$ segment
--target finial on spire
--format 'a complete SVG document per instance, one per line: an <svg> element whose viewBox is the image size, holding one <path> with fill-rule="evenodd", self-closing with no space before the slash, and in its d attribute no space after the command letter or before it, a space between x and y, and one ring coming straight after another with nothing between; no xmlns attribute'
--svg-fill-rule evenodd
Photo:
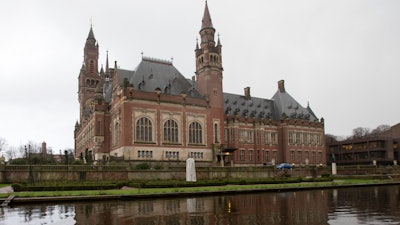
<svg viewBox="0 0 400 225"><path fill-rule="evenodd" d="M218 35L217 46L221 46L220 39L220 34L218 32Z"/></svg>
<svg viewBox="0 0 400 225"><path fill-rule="evenodd" d="M198 38L196 38L196 50L198 50L199 49Z"/></svg>
<svg viewBox="0 0 400 225"><path fill-rule="evenodd" d="M90 30L88 35L87 40L91 39L96 40L94 35L92 27L93 27L92 23L92 19L90 19L91 23L90 26Z"/></svg>
<svg viewBox="0 0 400 225"><path fill-rule="evenodd" d="M109 52L107 48L106 55L106 69L105 67L107 74L109 71L109 65L108 52Z"/></svg>

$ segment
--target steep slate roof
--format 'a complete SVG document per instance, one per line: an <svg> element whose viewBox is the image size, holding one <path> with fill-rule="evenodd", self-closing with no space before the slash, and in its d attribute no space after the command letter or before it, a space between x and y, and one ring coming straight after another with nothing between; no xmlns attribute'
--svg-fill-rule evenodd
<svg viewBox="0 0 400 225"><path fill-rule="evenodd" d="M283 113L290 118L301 119L309 121L315 121L319 119L315 116L310 107L304 108L292 97L284 90L283 81L281 81L280 86L277 91L271 99L267 99L252 97L249 94L248 96L225 93L223 94L224 102L224 109L226 115L235 116L245 116L259 118L269 118L275 120L279 120L283 119Z"/></svg>
<svg viewBox="0 0 400 225"><path fill-rule="evenodd" d="M132 86L133 85L134 89L146 92L153 92L158 89L165 94L175 95L186 94L191 97L198 98L204 98L196 89L193 81L187 79L173 66L172 62L144 57L134 71L121 69L117 69L116 73L119 83L123 84L126 78ZM111 92L111 85L108 84L104 86L104 97L106 101L110 102Z"/></svg>
<svg viewBox="0 0 400 225"><path fill-rule="evenodd" d="M275 112L274 108L274 104L272 100L264 99L260 98L243 96L229 93L223 93L224 104L224 108L225 114L233 116L235 115L240 116L244 116L262 118L268 118L275 119L274 111Z"/></svg>
<svg viewBox="0 0 400 225"><path fill-rule="evenodd" d="M282 119L282 115L284 114L290 118L302 119L311 121L315 121L318 120L318 119L312 111L310 107L305 108L300 105L296 100L285 91L284 85L284 81L282 80L278 82L278 89L277 91L272 98L275 104L276 114L278 120Z"/></svg>
<svg viewBox="0 0 400 225"><path fill-rule="evenodd" d="M134 85L134 88L138 90L150 92L154 92L156 89L160 89L162 93L174 95L186 94L191 97L203 98L191 83L173 66L172 62L162 60L152 59L144 57L141 62L137 67L133 76L130 77L129 82Z"/></svg>

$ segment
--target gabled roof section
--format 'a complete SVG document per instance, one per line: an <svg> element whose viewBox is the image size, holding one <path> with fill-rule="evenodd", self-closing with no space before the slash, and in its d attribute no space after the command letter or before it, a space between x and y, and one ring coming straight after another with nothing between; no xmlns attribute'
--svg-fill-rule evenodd
<svg viewBox="0 0 400 225"><path fill-rule="evenodd" d="M240 95L233 94L227 93L223 93L225 115L235 116L250 117L273 119L276 119L274 113L275 109L274 108L274 104L272 100Z"/></svg>
<svg viewBox="0 0 400 225"><path fill-rule="evenodd" d="M134 89L147 92L153 92L158 89L163 93L173 95L187 94L187 96L198 98L203 98L203 96L198 92L193 83L188 80L173 66L172 62L164 60L155 59L143 57L141 62L136 68L134 72L132 71L117 72L118 76L120 80L124 78L129 76L129 83L133 85Z"/></svg>
<svg viewBox="0 0 400 225"><path fill-rule="evenodd" d="M297 119L302 119L310 121L317 121L318 119L312 111L310 107L305 108L301 106L298 102L285 91L284 82L284 80L282 80L278 82L278 90L271 99L274 101L276 112L276 116L278 120L279 120L283 119L284 115L285 115L290 118Z"/></svg>

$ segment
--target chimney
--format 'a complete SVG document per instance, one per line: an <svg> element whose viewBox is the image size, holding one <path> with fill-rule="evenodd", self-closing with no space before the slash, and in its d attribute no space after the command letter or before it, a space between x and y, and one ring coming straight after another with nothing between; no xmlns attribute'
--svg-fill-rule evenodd
<svg viewBox="0 0 400 225"><path fill-rule="evenodd" d="M245 89L244 87L244 94L246 99L250 99L251 98L250 91L250 87L246 87Z"/></svg>
<svg viewBox="0 0 400 225"><path fill-rule="evenodd" d="M279 82L278 80L278 88L280 92L285 92L284 80L280 80Z"/></svg>

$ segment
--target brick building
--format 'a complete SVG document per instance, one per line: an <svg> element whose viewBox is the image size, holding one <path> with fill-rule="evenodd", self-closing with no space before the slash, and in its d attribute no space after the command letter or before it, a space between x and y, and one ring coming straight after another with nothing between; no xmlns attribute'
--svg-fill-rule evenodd
<svg viewBox="0 0 400 225"><path fill-rule="evenodd" d="M91 27L84 48L84 61L79 76L79 88L80 120L76 123L74 132L75 144L75 156L98 161L106 161L113 157L121 158L131 162L146 162L181 163L190 157L195 159L197 164L210 165L240 165L245 166L284 162L300 164L325 164L326 158L323 119L318 119L309 106L303 107L285 91L284 80L278 81L278 89L272 99L258 98L251 96L249 87L245 87L243 95L223 93L222 45L219 39L215 37L215 31L206 2L200 32L200 43L195 46L196 73L191 79L186 79L174 66L172 62L143 56L141 61L133 71L119 68L116 61L110 68L107 55L105 67L99 70L99 47Z"/></svg>
<svg viewBox="0 0 400 225"><path fill-rule="evenodd" d="M400 129L400 124L398 124L393 126L388 130L376 135L368 135L368 136L341 141L335 141L333 140L327 141L328 157L328 162L330 163L334 161L339 165L362 164L390 165L397 164L400 159L399 155Z"/></svg>

